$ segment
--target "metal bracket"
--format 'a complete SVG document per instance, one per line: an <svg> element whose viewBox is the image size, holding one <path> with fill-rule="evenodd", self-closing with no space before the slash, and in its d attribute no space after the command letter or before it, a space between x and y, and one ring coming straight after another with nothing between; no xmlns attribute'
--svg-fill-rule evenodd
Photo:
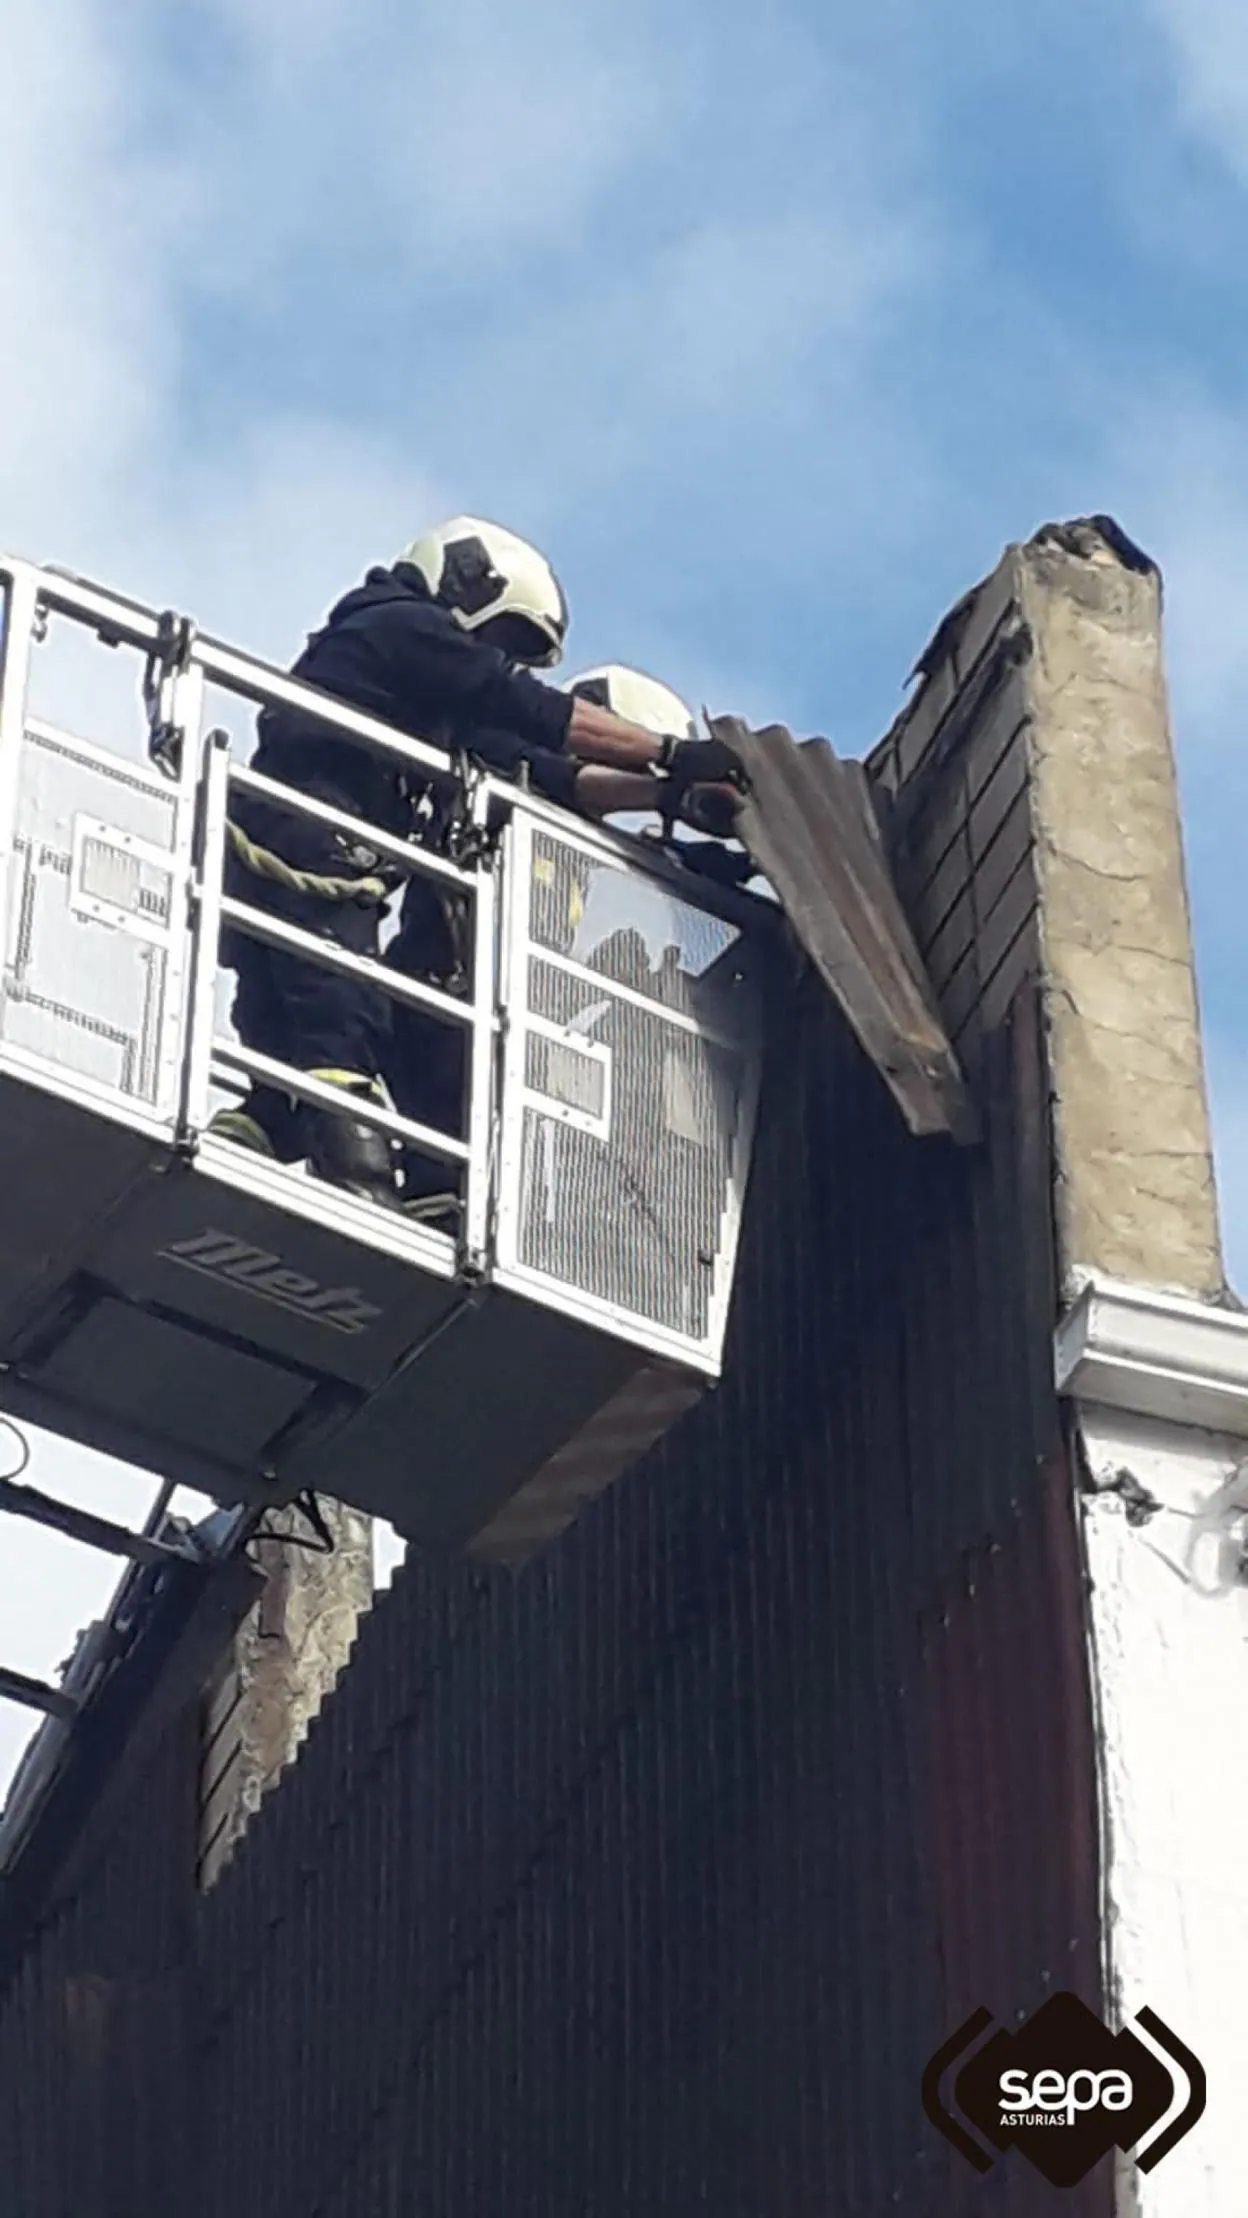
<svg viewBox="0 0 1248 2218"><path fill-rule="evenodd" d="M79 1705L73 1697L47 1683L6 1667L0 1667L0 1697L40 1711L67 1722L77 1714Z"/></svg>
<svg viewBox="0 0 1248 2218"><path fill-rule="evenodd" d="M163 1542L147 1534L138 1534L112 1521L72 1507L31 1487L8 1480L0 1480L0 1513L14 1514L99 1550L150 1565L174 1561L201 1563L204 1554L190 1539L173 1543Z"/></svg>
<svg viewBox="0 0 1248 2218"><path fill-rule="evenodd" d="M173 780L181 776L184 730L176 715L176 681L188 671L195 634L194 626L190 619L166 610L159 616L157 640L146 660L143 679L143 699L149 727L149 758Z"/></svg>

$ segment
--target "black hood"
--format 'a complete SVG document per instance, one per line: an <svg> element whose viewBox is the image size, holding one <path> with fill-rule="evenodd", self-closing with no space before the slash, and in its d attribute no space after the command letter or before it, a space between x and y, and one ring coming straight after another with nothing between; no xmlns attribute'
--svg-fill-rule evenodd
<svg viewBox="0 0 1248 2218"><path fill-rule="evenodd" d="M401 561L390 567L378 566L369 569L362 584L345 594L332 608L327 619L327 625L337 624L387 602L415 599L430 605L432 598L422 573L411 564Z"/></svg>

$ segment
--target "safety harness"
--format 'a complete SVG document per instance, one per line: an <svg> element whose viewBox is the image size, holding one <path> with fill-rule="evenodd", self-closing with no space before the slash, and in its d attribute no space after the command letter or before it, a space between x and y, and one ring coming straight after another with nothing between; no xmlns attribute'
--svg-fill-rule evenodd
<svg viewBox="0 0 1248 2218"><path fill-rule="evenodd" d="M245 869L261 879L298 894L338 905L354 902L381 908L410 875L396 862L388 863L369 848L356 849L361 868L344 873L311 871L292 864L276 850L254 839L234 818L226 818L225 832L232 854ZM473 822L465 801L474 765L470 754L447 744L454 767L454 779L429 778L416 791L402 781L413 824L412 842L464 865L473 863L492 838ZM159 619L157 637L146 663L143 685L151 758L166 776L180 775L184 734L173 712L172 685L188 666L194 632L189 620L166 611ZM471 902L460 889L442 888L437 891L452 951L451 966L433 982L452 994L465 988L471 971ZM327 625L309 635L304 653L313 648L331 627ZM351 855L340 835L346 860Z"/></svg>

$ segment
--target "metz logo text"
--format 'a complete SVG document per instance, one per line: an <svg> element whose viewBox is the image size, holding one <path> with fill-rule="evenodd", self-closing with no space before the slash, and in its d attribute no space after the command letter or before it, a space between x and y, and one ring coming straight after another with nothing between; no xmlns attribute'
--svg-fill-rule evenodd
<svg viewBox="0 0 1248 2218"><path fill-rule="evenodd" d="M289 1268L278 1254L263 1250L214 1228L161 1250L161 1258L236 1288L307 1319L347 1334L359 1334L383 1314L380 1308L368 1302L355 1286L321 1286L315 1279Z"/></svg>
<svg viewBox="0 0 1248 2218"><path fill-rule="evenodd" d="M1115 2148L1132 2152L1139 2170L1151 2171L1195 2125L1205 2108L1205 2072L1197 2059L1151 2009L1143 2009L1116 2035L1075 1995L1061 1992L1012 2033L997 2025L987 2008L973 2014L931 2060L923 2079L922 2100L929 2119L966 2161L985 2174L1013 2146L1055 2187L1075 2187Z"/></svg>

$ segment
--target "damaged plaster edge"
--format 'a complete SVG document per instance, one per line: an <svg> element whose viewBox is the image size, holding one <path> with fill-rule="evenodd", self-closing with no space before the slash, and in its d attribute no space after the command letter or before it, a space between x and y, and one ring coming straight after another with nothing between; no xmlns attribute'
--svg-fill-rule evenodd
<svg viewBox="0 0 1248 2218"><path fill-rule="evenodd" d="M1086 559L1106 552L1124 568L1161 580L1158 566L1113 517L1103 513L1074 519L1050 521L1038 526L1027 539L1007 542L992 568L984 573L940 619L909 673L907 683L919 682L901 714L903 718L918 701L924 684L933 678L943 663L952 660L958 663L957 680L961 685L979 658L978 652L965 657L961 652L977 617L994 600L1001 605L993 611L983 644L992 636L1011 601L1018 602L1024 559L1029 551L1051 547Z"/></svg>
<svg viewBox="0 0 1248 2218"><path fill-rule="evenodd" d="M236 1752L220 1774L230 1782L225 1806L215 1794L201 1800L201 1888L214 1885L262 1808L297 1768L312 1731L348 1670L364 1623L380 1598L375 1577L372 1519L324 1496L319 1508L334 1541L330 1554L283 1544L282 1533L302 1530L296 1511L273 1512L274 1533L260 1544L265 1585L232 1642L228 1660L237 1676L238 1700L231 1719ZM203 1831L211 1804L211 1841Z"/></svg>
<svg viewBox="0 0 1248 2218"><path fill-rule="evenodd" d="M1156 568L1108 518L1045 528L1009 553L1014 590L1032 645L1022 678L1029 710L1024 729L1038 881L1038 955L1050 1089L1059 1262L1067 1285L1072 1257L1094 1262L1101 1271L1208 1300L1227 1300L1185 862L1161 641L1161 580Z"/></svg>

